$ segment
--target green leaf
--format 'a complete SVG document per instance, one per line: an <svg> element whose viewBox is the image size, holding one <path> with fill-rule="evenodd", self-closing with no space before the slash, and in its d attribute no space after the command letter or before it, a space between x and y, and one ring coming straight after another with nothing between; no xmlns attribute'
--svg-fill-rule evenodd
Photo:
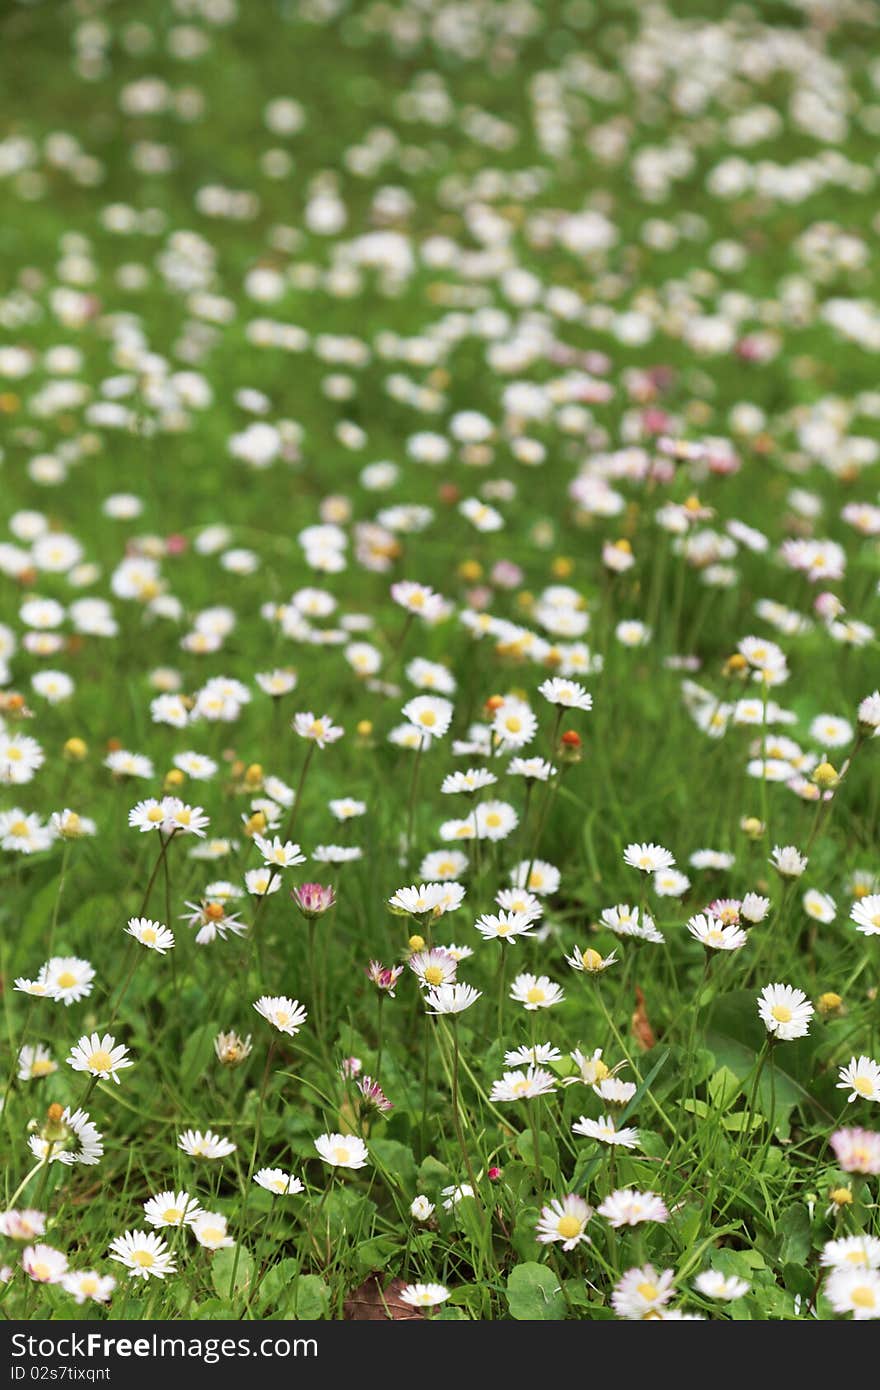
<svg viewBox="0 0 880 1390"><path fill-rule="evenodd" d="M229 1300L232 1275L235 1268L235 1277L231 1294L240 1296L249 1294L252 1282L254 1265L252 1257L244 1247L227 1247L217 1251L211 1258L211 1276L214 1289L220 1298Z"/></svg>
<svg viewBox="0 0 880 1390"><path fill-rule="evenodd" d="M299 1262L295 1259L290 1258L282 1260L268 1271L260 1283L258 1289L259 1309L264 1316L269 1318L285 1316L287 1310L292 1301L296 1277L299 1271Z"/></svg>
<svg viewBox="0 0 880 1390"><path fill-rule="evenodd" d="M213 1043L219 1027L213 1023L205 1023L194 1029L190 1034L183 1048L180 1064L181 1085L188 1086L197 1083L207 1068L214 1053Z"/></svg>
<svg viewBox="0 0 880 1390"><path fill-rule="evenodd" d="M535 1263L525 1263L515 1266L508 1277L507 1290L507 1300L511 1316L518 1320L559 1320L564 1317L566 1306L564 1295L555 1274L546 1266Z"/></svg>
<svg viewBox="0 0 880 1390"><path fill-rule="evenodd" d="M291 1310L286 1316L293 1320L313 1320L326 1317L329 1307L329 1290L323 1279L313 1273L301 1276L293 1282Z"/></svg>
<svg viewBox="0 0 880 1390"><path fill-rule="evenodd" d="M417 1174L415 1161L411 1150L401 1142L385 1138L370 1139L370 1153L388 1174L389 1179L410 1195L415 1195Z"/></svg>
<svg viewBox="0 0 880 1390"><path fill-rule="evenodd" d="M789 1207L780 1217L777 1223L777 1233L781 1234L780 1259L783 1264L804 1265L811 1249L811 1224L807 1207L800 1202Z"/></svg>

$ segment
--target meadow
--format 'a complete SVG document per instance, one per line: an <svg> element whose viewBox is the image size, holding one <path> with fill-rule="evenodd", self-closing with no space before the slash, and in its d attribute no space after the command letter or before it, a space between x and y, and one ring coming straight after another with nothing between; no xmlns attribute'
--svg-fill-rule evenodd
<svg viewBox="0 0 880 1390"><path fill-rule="evenodd" d="M3 1319L861 1320L880 1317L880 951L878 586L880 582L879 4L669 0L253 0L8 0L0 20L0 841L2 990L0 1308Z"/></svg>

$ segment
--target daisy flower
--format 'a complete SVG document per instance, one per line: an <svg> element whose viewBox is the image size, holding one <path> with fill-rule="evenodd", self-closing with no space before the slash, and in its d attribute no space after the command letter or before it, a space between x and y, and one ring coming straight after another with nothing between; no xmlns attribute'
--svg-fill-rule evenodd
<svg viewBox="0 0 880 1390"><path fill-rule="evenodd" d="M628 1270L614 1287L611 1300L612 1306L619 1317L628 1320L643 1320L657 1316L672 1297L674 1273L670 1268L658 1273L651 1264Z"/></svg>
<svg viewBox="0 0 880 1390"><path fill-rule="evenodd" d="M143 1203L146 1222L151 1226L158 1228L191 1225L200 1213L201 1209L197 1200L184 1191L167 1190L160 1192Z"/></svg>
<svg viewBox="0 0 880 1390"><path fill-rule="evenodd" d="M597 1208L597 1213L606 1219L612 1227L634 1226L647 1221L665 1223L669 1218L669 1212L661 1197L654 1192L642 1192L631 1189L619 1189L609 1194Z"/></svg>
<svg viewBox="0 0 880 1390"><path fill-rule="evenodd" d="M867 936L880 935L880 893L868 893L853 905L850 915L859 932Z"/></svg>
<svg viewBox="0 0 880 1390"><path fill-rule="evenodd" d="M297 1034L308 1017L307 1010L296 1001L285 996L262 996L253 1005L255 1010L280 1032L292 1036Z"/></svg>
<svg viewBox="0 0 880 1390"><path fill-rule="evenodd" d="M89 1300L99 1303L108 1303L116 1287L116 1281L112 1276L100 1274L92 1270L73 1272L69 1271L63 1275L60 1282L64 1290L73 1297L78 1306Z"/></svg>
<svg viewBox="0 0 880 1390"><path fill-rule="evenodd" d="M854 1056L845 1067L840 1068L837 1089L850 1090L848 1100L852 1102L861 1099L876 1101L880 1100L880 1065L869 1057L862 1055L857 1060Z"/></svg>
<svg viewBox="0 0 880 1390"><path fill-rule="evenodd" d="M529 1064L526 1071L517 1071L505 1072L501 1080L496 1080L492 1085L489 1099L495 1101L511 1101L528 1099L553 1092L556 1088L556 1079L551 1073L540 1067Z"/></svg>
<svg viewBox="0 0 880 1390"><path fill-rule="evenodd" d="M509 994L510 998L523 1005L527 1011L534 1011L540 1008L549 1008L563 1001L564 995L561 987L546 976L538 976L528 973L523 973L515 977Z"/></svg>
<svg viewBox="0 0 880 1390"><path fill-rule="evenodd" d="M505 1053L504 1060L507 1065L513 1067L524 1065L540 1066L547 1063L561 1060L562 1054L558 1048L548 1042L542 1044L524 1045Z"/></svg>
<svg viewBox="0 0 880 1390"><path fill-rule="evenodd" d="M838 1129L830 1137L830 1143L840 1168L847 1172L856 1172L871 1175L880 1174L880 1132L851 1127Z"/></svg>
<svg viewBox="0 0 880 1390"><path fill-rule="evenodd" d="M59 1284L67 1270L68 1265L67 1256L44 1243L39 1243L25 1248L22 1255L22 1268L29 1278L35 1282L47 1284Z"/></svg>
<svg viewBox="0 0 880 1390"><path fill-rule="evenodd" d="M758 999L758 1013L768 1032L779 1040L786 1041L807 1035L814 1010L813 1006L801 990L785 984L770 984L763 989Z"/></svg>
<svg viewBox="0 0 880 1390"><path fill-rule="evenodd" d="M639 1132L636 1128L626 1127L617 1130L614 1121L609 1115L603 1115L598 1121L582 1116L572 1126L573 1132L612 1146L620 1146L630 1149L636 1148L639 1143Z"/></svg>
<svg viewBox="0 0 880 1390"><path fill-rule="evenodd" d="M567 964L574 970L580 973L599 974L616 962L617 958L616 951L612 951L607 957L602 957L601 953L592 948L587 948L585 951L575 945L571 955L565 957Z"/></svg>
<svg viewBox="0 0 880 1390"><path fill-rule="evenodd" d="M775 846L771 855L770 862L783 879L792 879L802 876L809 862L808 858L800 853L796 847L791 845L782 847Z"/></svg>
<svg viewBox="0 0 880 1390"><path fill-rule="evenodd" d="M46 1225L46 1218L44 1213L34 1209L22 1209L18 1210L10 1210L0 1213L0 1234L12 1239L22 1241L31 1240L45 1233Z"/></svg>
<svg viewBox="0 0 880 1390"><path fill-rule="evenodd" d="M836 1313L852 1313L854 1320L880 1319L880 1274L877 1270L859 1267L851 1269L838 1268L833 1271L826 1281L824 1288L825 1296Z"/></svg>
<svg viewBox="0 0 880 1390"><path fill-rule="evenodd" d="M226 1157L235 1151L237 1146L229 1140L215 1134L209 1130L203 1133L197 1130L187 1129L178 1138L178 1147L191 1156L211 1160L218 1160Z"/></svg>
<svg viewBox="0 0 880 1390"><path fill-rule="evenodd" d="M87 1072L95 1077L103 1079L111 1078L119 1085L119 1071L134 1064L127 1054L127 1046L116 1043L112 1035L106 1034L101 1037L96 1033L84 1035L72 1049L66 1061L74 1070Z"/></svg>
<svg viewBox="0 0 880 1390"><path fill-rule="evenodd" d="M549 678L538 687L539 691L549 703L565 708L575 709L586 712L592 709L593 702L592 697L583 686L576 682L561 678Z"/></svg>
<svg viewBox="0 0 880 1390"><path fill-rule="evenodd" d="M856 1235L828 1241L824 1246L819 1261L824 1267L843 1268L859 1266L875 1269L880 1268L880 1237L865 1235Z"/></svg>
<svg viewBox="0 0 880 1390"><path fill-rule="evenodd" d="M175 941L174 935L166 926L151 919L140 917L130 918L124 931L131 936L142 945L162 955L174 947Z"/></svg>
<svg viewBox="0 0 880 1390"><path fill-rule="evenodd" d="M368 1159L368 1148L362 1139L354 1135L346 1135L339 1133L321 1134L313 1143L321 1159L331 1166L358 1169L366 1166Z"/></svg>
<svg viewBox="0 0 880 1390"><path fill-rule="evenodd" d="M594 1211L582 1197L576 1194L568 1194L561 1199L555 1198L541 1209L540 1217L535 1227L536 1238L539 1243L546 1244L560 1242L564 1251L570 1251L582 1242L590 1243L586 1230Z"/></svg>
<svg viewBox="0 0 880 1390"><path fill-rule="evenodd" d="M423 986L433 988L454 982L458 963L447 951L441 948L433 948L414 952L406 962Z"/></svg>
<svg viewBox="0 0 880 1390"><path fill-rule="evenodd" d="M297 1177L279 1168L267 1168L263 1167L256 1172L253 1179L258 1185L275 1195L295 1195L304 1192L304 1185Z"/></svg>
<svg viewBox="0 0 880 1390"><path fill-rule="evenodd" d="M87 1113L80 1109L72 1112L68 1106L58 1115L53 1113L58 1107L50 1107L49 1117L38 1133L29 1135L28 1146L35 1157L48 1162L60 1162L68 1166L79 1164L95 1166L103 1155L103 1135L99 1132Z"/></svg>
<svg viewBox="0 0 880 1390"><path fill-rule="evenodd" d="M19 1050L17 1078L22 1081L28 1081L43 1078L52 1074L58 1070L58 1064L53 1059L49 1049L38 1043L33 1046L24 1046Z"/></svg>
<svg viewBox="0 0 880 1390"><path fill-rule="evenodd" d="M402 1302L417 1308L427 1308L436 1306L448 1299L450 1292L445 1286L438 1284L432 1284L417 1283L407 1285L401 1289L398 1295Z"/></svg>
<svg viewBox="0 0 880 1390"><path fill-rule="evenodd" d="M712 950L733 951L739 949L747 943L747 933L736 925L723 925L716 917L699 914L689 919L687 926L688 932L704 947Z"/></svg>
<svg viewBox="0 0 880 1390"><path fill-rule="evenodd" d="M482 993L464 982L455 982L428 989L425 996L426 1009L428 1013L436 1015L457 1014L472 1006Z"/></svg>
<svg viewBox="0 0 880 1390"><path fill-rule="evenodd" d="M295 714L292 727L299 736L312 741L321 749L343 737L344 729L334 725L331 719L328 715L317 717L310 711Z"/></svg>
<svg viewBox="0 0 880 1390"><path fill-rule="evenodd" d="M153 1232L135 1231L127 1231L110 1242L110 1258L122 1264L128 1269L130 1278L148 1279L152 1277L163 1279L166 1275L175 1273L177 1268L175 1261L164 1239Z"/></svg>
<svg viewBox="0 0 880 1390"><path fill-rule="evenodd" d="M732 1301L744 1296L749 1290L750 1286L746 1280L733 1276L726 1276L719 1271L711 1268L698 1274L694 1280L694 1288L706 1297L724 1301Z"/></svg>
<svg viewBox="0 0 880 1390"><path fill-rule="evenodd" d="M301 853L300 846L289 841L283 842L277 836L271 840L255 834L252 841L263 856L265 864L274 868L288 868L305 862L305 856Z"/></svg>
<svg viewBox="0 0 880 1390"><path fill-rule="evenodd" d="M217 1212L201 1211L190 1224L194 1235L199 1244L212 1251L233 1246L235 1241L227 1234L227 1221L225 1216Z"/></svg>
<svg viewBox="0 0 880 1390"><path fill-rule="evenodd" d="M674 857L669 851L658 845L651 843L633 843L626 846L623 856L625 863L629 866L645 872L653 873L673 867L675 862Z"/></svg>
<svg viewBox="0 0 880 1390"><path fill-rule="evenodd" d="M497 939L515 941L518 936L529 936L534 931L535 923L534 919L526 914L514 911L502 911L497 914L485 914L476 921L475 926L485 940Z"/></svg>
<svg viewBox="0 0 880 1390"><path fill-rule="evenodd" d="M48 992L53 999L62 1002L68 1007L91 993L95 972L88 961L72 957L53 957L46 965L46 980Z"/></svg>

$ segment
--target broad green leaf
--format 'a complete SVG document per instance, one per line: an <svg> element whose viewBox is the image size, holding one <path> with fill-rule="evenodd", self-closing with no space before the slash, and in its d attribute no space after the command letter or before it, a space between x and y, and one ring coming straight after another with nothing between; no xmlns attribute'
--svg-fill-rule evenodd
<svg viewBox="0 0 880 1390"><path fill-rule="evenodd" d="M518 1320L561 1320L565 1315L566 1307L565 1298L555 1273L546 1266L535 1263L525 1263L516 1266L510 1273L507 1285L507 1300L511 1316Z"/></svg>

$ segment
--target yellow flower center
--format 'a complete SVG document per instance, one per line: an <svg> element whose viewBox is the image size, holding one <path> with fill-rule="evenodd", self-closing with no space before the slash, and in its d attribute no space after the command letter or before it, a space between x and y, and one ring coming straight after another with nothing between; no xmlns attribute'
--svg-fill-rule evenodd
<svg viewBox="0 0 880 1390"><path fill-rule="evenodd" d="M874 1291L870 1286L865 1285L856 1287L851 1294L851 1300L854 1306L858 1308L872 1309L876 1307L877 1303L876 1295Z"/></svg>
<svg viewBox="0 0 880 1390"><path fill-rule="evenodd" d="M182 1212L176 1207L173 1206L166 1209L162 1214L163 1221L170 1225L175 1225L179 1223L182 1217Z"/></svg>
<svg viewBox="0 0 880 1390"><path fill-rule="evenodd" d="M582 954L582 961L585 969L590 972L598 972L602 967L602 958L599 952L591 948Z"/></svg>
<svg viewBox="0 0 880 1390"><path fill-rule="evenodd" d="M443 971L440 966L434 965L426 968L424 972L424 981L432 986L441 984L443 980Z"/></svg>
<svg viewBox="0 0 880 1390"><path fill-rule="evenodd" d="M771 1015L776 1022L783 1024L789 1023L793 1017L790 1009L783 1005L777 1004L772 1007L771 1011Z"/></svg>
<svg viewBox="0 0 880 1390"><path fill-rule="evenodd" d="M157 935L155 929L149 927L142 929L141 936L142 942L151 945L156 943Z"/></svg>
<svg viewBox="0 0 880 1390"><path fill-rule="evenodd" d="M658 1295L658 1290L656 1285L650 1282L642 1282L637 1287L637 1292L645 1301L650 1302L655 1301Z"/></svg>
<svg viewBox="0 0 880 1390"><path fill-rule="evenodd" d="M145 1250L132 1251L131 1259L134 1264L143 1268L149 1268L153 1266L155 1262L155 1257L152 1252Z"/></svg>
<svg viewBox="0 0 880 1390"><path fill-rule="evenodd" d="M347 1164L350 1160L350 1151L345 1146L336 1146L333 1151L333 1156L337 1164Z"/></svg>
<svg viewBox="0 0 880 1390"><path fill-rule="evenodd" d="M155 806L148 809L147 818L150 822L155 823L161 822L164 818L164 812L160 806Z"/></svg>
<svg viewBox="0 0 880 1390"><path fill-rule="evenodd" d="M545 991L542 987L536 985L529 988L525 997L529 1003L539 1003L543 1002L546 996Z"/></svg>
<svg viewBox="0 0 880 1390"><path fill-rule="evenodd" d="M32 1077L42 1077L51 1074L55 1069L55 1064L49 1059L37 1059L32 1063L31 1070Z"/></svg>
<svg viewBox="0 0 880 1390"><path fill-rule="evenodd" d="M225 1232L221 1229L217 1227L204 1227L201 1231L201 1235L203 1240L209 1243L218 1243L225 1238Z"/></svg>
<svg viewBox="0 0 880 1390"><path fill-rule="evenodd" d="M580 1219L573 1215L565 1215L559 1219L557 1226L558 1234L565 1239L570 1239L579 1234L582 1228Z"/></svg>
<svg viewBox="0 0 880 1390"><path fill-rule="evenodd" d="M80 1292L88 1296L95 1294L98 1289L98 1280L93 1276L85 1276L80 1279Z"/></svg>
<svg viewBox="0 0 880 1390"><path fill-rule="evenodd" d="M287 1192L288 1182L286 1178L277 1178L272 1180L271 1185L277 1192L283 1193Z"/></svg>
<svg viewBox="0 0 880 1390"><path fill-rule="evenodd" d="M69 971L65 971L59 975L56 983L59 988L66 989L73 987L77 983L75 975Z"/></svg>
<svg viewBox="0 0 880 1390"><path fill-rule="evenodd" d="M496 812L490 812L486 817L485 822L488 827L496 828L501 825L501 816Z"/></svg>
<svg viewBox="0 0 880 1390"><path fill-rule="evenodd" d="M50 1279L51 1275L51 1271L49 1265L43 1261L37 1261L31 1267L33 1277L40 1281L46 1281Z"/></svg>
<svg viewBox="0 0 880 1390"><path fill-rule="evenodd" d="M845 1258L847 1262L857 1265L865 1264L867 1260L865 1249L861 1247L847 1252Z"/></svg>
<svg viewBox="0 0 880 1390"><path fill-rule="evenodd" d="M873 1093L874 1088L870 1078L863 1076L858 1076L852 1082L853 1088L861 1095L865 1097L870 1097Z"/></svg>
<svg viewBox="0 0 880 1390"><path fill-rule="evenodd" d="M427 710L422 712L420 718L420 722L427 727L431 727L435 725L437 721L437 717L434 711Z"/></svg>
<svg viewBox="0 0 880 1390"><path fill-rule="evenodd" d="M98 1049L90 1054L87 1060L90 1068L95 1071L102 1071L111 1070L113 1066L113 1061L109 1052L104 1049Z"/></svg>
<svg viewBox="0 0 880 1390"><path fill-rule="evenodd" d="M20 837L29 837L29 828L27 824L24 820L17 820L10 825L9 829L11 834Z"/></svg>

